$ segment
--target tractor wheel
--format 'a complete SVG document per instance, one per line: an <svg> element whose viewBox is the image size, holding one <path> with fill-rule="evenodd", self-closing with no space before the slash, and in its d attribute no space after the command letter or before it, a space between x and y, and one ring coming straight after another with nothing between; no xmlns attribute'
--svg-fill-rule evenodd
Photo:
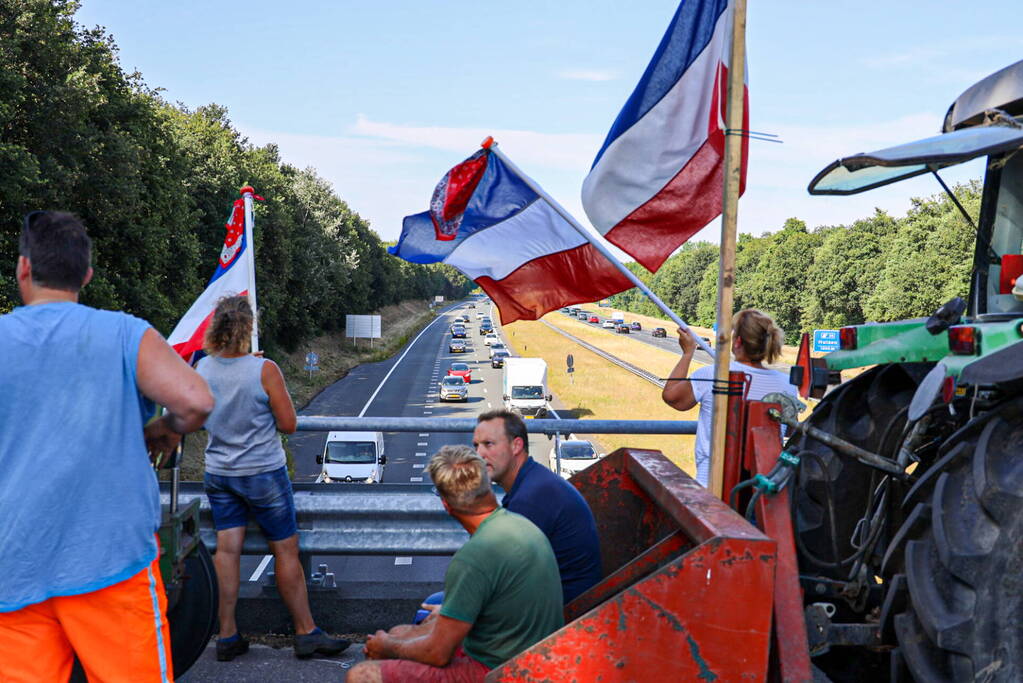
<svg viewBox="0 0 1023 683"><path fill-rule="evenodd" d="M167 617L171 637L172 657L175 676L183 675L203 653L215 630L218 616L218 586L212 557L201 540L195 551L185 560L184 581L179 598L174 606L169 606Z"/></svg>
<svg viewBox="0 0 1023 683"><path fill-rule="evenodd" d="M813 438L800 434L790 440L786 447L797 449L802 458L797 485L793 491L794 522L801 571L846 580L852 563L849 559L856 551L851 542L855 527L864 514L879 472ZM809 418L810 424L872 452L887 456L894 455L905 421L906 410L919 383L932 366L926 363L905 363L878 366L837 387L824 398Z"/></svg>
<svg viewBox="0 0 1023 683"><path fill-rule="evenodd" d="M976 420L978 428L970 430L947 451L949 457L926 499L917 505L926 523L916 525L904 549L906 608L893 619L899 646L899 659L918 681L1023 681L1023 456L1023 397L1016 397Z"/></svg>

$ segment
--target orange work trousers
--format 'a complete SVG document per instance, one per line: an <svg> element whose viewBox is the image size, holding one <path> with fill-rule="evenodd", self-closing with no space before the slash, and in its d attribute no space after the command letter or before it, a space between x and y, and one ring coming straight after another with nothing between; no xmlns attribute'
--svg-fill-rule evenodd
<svg viewBox="0 0 1023 683"><path fill-rule="evenodd" d="M73 662L73 655L77 655L90 682L131 681L173 683L170 638L166 617L166 599L157 557L151 564L129 579L96 591L78 595L54 597L12 612L0 613L0 683L64 682L68 680Z"/></svg>

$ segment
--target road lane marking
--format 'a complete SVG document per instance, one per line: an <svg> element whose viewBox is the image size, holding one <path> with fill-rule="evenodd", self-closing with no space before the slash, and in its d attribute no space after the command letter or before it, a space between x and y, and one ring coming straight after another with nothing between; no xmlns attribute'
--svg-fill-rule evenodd
<svg viewBox="0 0 1023 683"><path fill-rule="evenodd" d="M486 393L487 393L487 388L483 388L483 392Z"/></svg>
<svg viewBox="0 0 1023 683"><path fill-rule="evenodd" d="M269 563L273 557L272 555L265 555L259 564L250 577L249 581L251 582L258 581L260 577L265 570Z"/></svg>
<svg viewBox="0 0 1023 683"><path fill-rule="evenodd" d="M492 405L489 401L487 404L488 408L491 408L492 406Z"/></svg>
<svg viewBox="0 0 1023 683"><path fill-rule="evenodd" d="M427 446L428 444L428 442L417 442L417 446Z"/></svg>
<svg viewBox="0 0 1023 683"><path fill-rule="evenodd" d="M423 481L423 477L419 476L421 477L412 477L410 478L410 482L421 482Z"/></svg>
<svg viewBox="0 0 1023 683"><path fill-rule="evenodd" d="M412 565L413 557L395 557L394 562L395 566Z"/></svg>
<svg viewBox="0 0 1023 683"><path fill-rule="evenodd" d="M407 347L400 357L394 363L371 396L357 417L364 417L367 410L393 372L418 341L437 321L443 318L437 317L425 327L420 332ZM444 311L446 314L454 306Z"/></svg>
<svg viewBox="0 0 1023 683"><path fill-rule="evenodd" d="M425 452L415 452L414 455L417 456L425 456L428 454Z"/></svg>
<svg viewBox="0 0 1023 683"><path fill-rule="evenodd" d="M421 437L427 437L431 434L427 433L419 433L418 436Z"/></svg>
<svg viewBox="0 0 1023 683"><path fill-rule="evenodd" d="M421 469L425 468L425 464L419 463L421 464L413 464L412 467L414 469Z"/></svg>
<svg viewBox="0 0 1023 683"><path fill-rule="evenodd" d="M426 415L432 415L432 411L423 411L423 414Z"/></svg>

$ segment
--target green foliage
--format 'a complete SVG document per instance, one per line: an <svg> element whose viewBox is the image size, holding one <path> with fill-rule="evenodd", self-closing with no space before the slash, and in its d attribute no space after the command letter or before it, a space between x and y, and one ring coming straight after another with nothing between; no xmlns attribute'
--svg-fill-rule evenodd
<svg viewBox="0 0 1023 683"><path fill-rule="evenodd" d="M755 236L741 233L737 239L733 309L758 308L773 315L791 344L804 332L874 321L888 321L928 315L953 296L967 296L975 235L952 202L943 194L913 201L913 208L903 218L895 218L880 210L847 226L822 226L810 232L802 221L792 217L776 232ZM656 274L650 274L634 263L626 264L686 321L708 327L715 322L718 278L718 246L708 243L689 243L668 259ZM657 315L656 309L635 288L614 297L614 306L639 313ZM978 216L982 189L978 180L955 188L957 197L971 215Z"/></svg>
<svg viewBox="0 0 1023 683"><path fill-rule="evenodd" d="M311 169L299 171L282 160L276 146L254 147L233 128L225 108L212 104L192 110L165 102L135 74L125 73L119 65L114 41L100 29L86 30L73 21L78 4L69 0L0 0L0 207L0 262L13 270L22 215L37 208L68 210L82 217L93 239L95 278L82 294L84 304L125 310L148 320L166 335L200 293L214 269L223 240L225 220L241 186L251 184L268 201L257 204L255 238L261 338L266 349L294 350L307 338L342 326L346 313L365 313L404 299L463 295L473 284L449 267L410 265L387 255L379 236ZM9 310L19 302L13 278L0 278L0 313Z"/></svg>

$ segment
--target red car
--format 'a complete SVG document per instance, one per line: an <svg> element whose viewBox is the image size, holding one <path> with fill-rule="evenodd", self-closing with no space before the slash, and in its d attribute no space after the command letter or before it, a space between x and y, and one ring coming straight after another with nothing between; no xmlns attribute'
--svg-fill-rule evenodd
<svg viewBox="0 0 1023 683"><path fill-rule="evenodd" d="M588 322L591 323L599 323L600 321L598 317L594 315L589 317Z"/></svg>
<svg viewBox="0 0 1023 683"><path fill-rule="evenodd" d="M458 376L463 378L466 383L471 383L472 380L471 375L471 369L469 365L465 363L453 363L447 372L447 376Z"/></svg>

